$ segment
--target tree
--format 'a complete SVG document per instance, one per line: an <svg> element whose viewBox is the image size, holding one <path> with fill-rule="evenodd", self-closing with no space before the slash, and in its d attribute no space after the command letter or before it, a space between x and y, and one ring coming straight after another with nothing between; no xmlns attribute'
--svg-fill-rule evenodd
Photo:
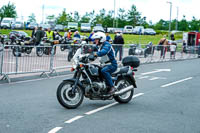
<svg viewBox="0 0 200 133"><path fill-rule="evenodd" d="M1 20L0 20L1 22L4 17L16 18L17 17L16 8L14 4L11 4L9 1L8 5L3 5L0 9L0 16Z"/></svg>
<svg viewBox="0 0 200 133"><path fill-rule="evenodd" d="M127 20L129 25L136 26L136 25L140 25L141 14L138 12L135 5L132 5L130 10L128 12L127 16L128 16Z"/></svg>
<svg viewBox="0 0 200 133"><path fill-rule="evenodd" d="M78 12L76 10L74 13L74 21L78 23L80 19L80 16Z"/></svg>
<svg viewBox="0 0 200 133"><path fill-rule="evenodd" d="M82 18L81 16L80 23L89 23L90 21L89 13L87 11L86 13Z"/></svg>
<svg viewBox="0 0 200 133"><path fill-rule="evenodd" d="M193 16L192 22L191 20L189 23L190 30L197 31L199 30L200 25L200 21L198 20Z"/></svg>
<svg viewBox="0 0 200 133"><path fill-rule="evenodd" d="M48 15L46 19L50 21L54 21L55 19L55 15L49 15L49 17Z"/></svg>
<svg viewBox="0 0 200 133"><path fill-rule="evenodd" d="M185 15L183 15L183 17L181 21L179 23L179 30L184 31L188 31L189 29L189 25L185 17Z"/></svg>
<svg viewBox="0 0 200 133"><path fill-rule="evenodd" d="M60 13L57 19L56 20L57 25L58 24L67 25L67 15L65 7L61 14Z"/></svg>
<svg viewBox="0 0 200 133"><path fill-rule="evenodd" d="M34 13L33 13L29 16L28 17L28 21L31 22L36 22L36 18L34 17L36 17Z"/></svg>

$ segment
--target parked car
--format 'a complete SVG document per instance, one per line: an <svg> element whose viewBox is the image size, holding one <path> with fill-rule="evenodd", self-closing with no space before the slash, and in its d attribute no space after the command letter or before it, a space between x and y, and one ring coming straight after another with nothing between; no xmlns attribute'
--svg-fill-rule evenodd
<svg viewBox="0 0 200 133"><path fill-rule="evenodd" d="M126 25L123 30L123 33L126 34L132 34L133 32L133 26L129 25Z"/></svg>
<svg viewBox="0 0 200 133"><path fill-rule="evenodd" d="M28 25L27 29L32 30L36 28L34 27L38 27L38 24L36 22L32 22Z"/></svg>
<svg viewBox="0 0 200 133"><path fill-rule="evenodd" d="M12 28L15 29L23 29L24 27L24 23L20 21L16 21L12 24Z"/></svg>
<svg viewBox="0 0 200 133"><path fill-rule="evenodd" d="M68 22L68 29L74 32L74 31L78 30L78 23L74 22Z"/></svg>
<svg viewBox="0 0 200 133"><path fill-rule="evenodd" d="M60 31L64 31L64 26L59 24L55 26L54 30Z"/></svg>
<svg viewBox="0 0 200 133"><path fill-rule="evenodd" d="M2 22L1 23L1 28L6 29L11 29L12 22L13 24L14 22L14 18L3 18Z"/></svg>
<svg viewBox="0 0 200 133"><path fill-rule="evenodd" d="M156 34L155 30L151 28L146 28L148 29L144 29L144 33L142 34L147 35L156 35Z"/></svg>
<svg viewBox="0 0 200 133"><path fill-rule="evenodd" d="M133 34L137 34L140 35L144 33L144 27L142 26L135 26L135 28L133 30Z"/></svg>
<svg viewBox="0 0 200 133"><path fill-rule="evenodd" d="M81 29L80 27L81 32L91 32L91 27L90 23L81 23Z"/></svg>
<svg viewBox="0 0 200 133"><path fill-rule="evenodd" d="M100 31L105 32L104 28L101 26L94 26L93 29L94 32L96 32Z"/></svg>

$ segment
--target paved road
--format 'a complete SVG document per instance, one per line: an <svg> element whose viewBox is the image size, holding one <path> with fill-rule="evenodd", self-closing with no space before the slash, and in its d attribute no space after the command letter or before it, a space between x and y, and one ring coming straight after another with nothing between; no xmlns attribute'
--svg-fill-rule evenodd
<svg viewBox="0 0 200 133"><path fill-rule="evenodd" d="M56 89L59 83L64 79L70 77L70 75L48 79L40 79L33 81L14 82L10 84L0 84L0 133L63 133L100 133L104 132L109 133L134 133L181 133L200 133L200 101L199 103L200 95L200 59L195 59L193 60L148 64L140 66L139 70L136 74L136 78L138 87L135 91L135 98L128 104L123 105L115 103L115 101L92 101L85 99L82 105L78 109L72 110L68 110L59 105L56 98Z"/></svg>

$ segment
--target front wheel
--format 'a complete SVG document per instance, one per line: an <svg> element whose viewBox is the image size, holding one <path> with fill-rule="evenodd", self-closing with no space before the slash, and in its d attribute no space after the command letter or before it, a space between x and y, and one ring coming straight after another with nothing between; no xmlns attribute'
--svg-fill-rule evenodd
<svg viewBox="0 0 200 133"><path fill-rule="evenodd" d="M75 93L72 93L72 88L73 88L75 83L71 81L63 81L59 86L57 90L57 98L60 104L64 107L68 109L74 109L78 107L82 102L84 97L83 92L83 91L79 85L77 84L75 91Z"/></svg>
<svg viewBox="0 0 200 133"><path fill-rule="evenodd" d="M134 93L134 88L130 91L129 91L122 95L116 96L114 96L114 98L117 102L122 103L127 103L131 100ZM124 78L120 78L116 81L115 86L118 86L117 89L119 91L133 84L130 83L132 82Z"/></svg>

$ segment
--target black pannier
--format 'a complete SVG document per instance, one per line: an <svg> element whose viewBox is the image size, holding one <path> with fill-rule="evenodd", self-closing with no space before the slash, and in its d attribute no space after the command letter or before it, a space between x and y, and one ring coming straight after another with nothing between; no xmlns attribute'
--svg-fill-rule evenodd
<svg viewBox="0 0 200 133"><path fill-rule="evenodd" d="M140 61L138 57L131 55L129 56L128 56L124 58L123 57L122 64L125 66L130 66L136 68L140 65Z"/></svg>

